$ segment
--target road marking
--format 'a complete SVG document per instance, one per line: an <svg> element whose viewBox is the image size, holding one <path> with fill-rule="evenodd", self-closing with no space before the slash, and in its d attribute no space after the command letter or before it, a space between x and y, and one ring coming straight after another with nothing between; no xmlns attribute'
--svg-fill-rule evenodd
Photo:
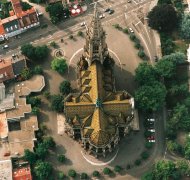
<svg viewBox="0 0 190 180"><path fill-rule="evenodd" d="M140 21L136 23L135 26L136 26L140 23L142 22Z"/></svg>

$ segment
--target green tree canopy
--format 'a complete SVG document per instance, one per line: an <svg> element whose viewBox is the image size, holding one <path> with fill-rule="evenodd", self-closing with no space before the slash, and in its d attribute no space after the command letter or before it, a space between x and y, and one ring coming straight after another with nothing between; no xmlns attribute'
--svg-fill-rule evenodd
<svg viewBox="0 0 190 180"><path fill-rule="evenodd" d="M68 176L73 177L73 178L76 177L76 171L72 169L71 168L68 172Z"/></svg>
<svg viewBox="0 0 190 180"><path fill-rule="evenodd" d="M36 162L37 158L36 160L36 154L35 153L30 151L29 149L25 149L24 152L24 159L29 162L29 163L32 167Z"/></svg>
<svg viewBox="0 0 190 180"><path fill-rule="evenodd" d="M171 61L175 64L180 64L184 62L185 62L186 58L186 57L183 53L179 52L175 52L177 53L171 53L173 54L163 56L161 60L159 61L166 60Z"/></svg>
<svg viewBox="0 0 190 180"><path fill-rule="evenodd" d="M33 44L26 44L21 46L21 51L23 55L24 55L29 59L33 59L35 56L35 48L31 45Z"/></svg>
<svg viewBox="0 0 190 180"><path fill-rule="evenodd" d="M64 74L66 71L68 67L65 59L61 58L57 58L53 59L53 61L51 63L51 68L61 74Z"/></svg>
<svg viewBox="0 0 190 180"><path fill-rule="evenodd" d="M186 13L188 14L184 14L182 18L181 25L181 33L183 38L186 39L190 39L190 14Z"/></svg>
<svg viewBox="0 0 190 180"><path fill-rule="evenodd" d="M137 103L138 108L144 111L155 111L159 109L164 103L166 95L166 89L164 85L158 82L154 82L153 84L149 85L144 85L138 88L135 93L135 99Z"/></svg>
<svg viewBox="0 0 190 180"><path fill-rule="evenodd" d="M33 71L34 74L42 75L43 73L43 68L42 67L38 65L37 67L36 65Z"/></svg>
<svg viewBox="0 0 190 180"><path fill-rule="evenodd" d="M40 107L41 103L41 98L38 97L28 96L26 100L27 100L27 104L31 104L32 107Z"/></svg>
<svg viewBox="0 0 190 180"><path fill-rule="evenodd" d="M45 180L45 179L47 180L51 177L53 169L52 165L47 162L39 161L37 161L37 162L34 169L35 174L39 180Z"/></svg>
<svg viewBox="0 0 190 180"><path fill-rule="evenodd" d="M43 143L45 146L45 147L49 149L50 148L55 148L56 144L54 140L51 136L48 136L43 138Z"/></svg>
<svg viewBox="0 0 190 180"><path fill-rule="evenodd" d="M35 56L37 60L45 60L43 59L47 58L49 51L48 47L45 45L41 46L39 46L35 47Z"/></svg>
<svg viewBox="0 0 190 180"><path fill-rule="evenodd" d="M144 174L143 175L141 178L141 180L154 180L154 177L152 172L147 172Z"/></svg>
<svg viewBox="0 0 190 180"><path fill-rule="evenodd" d="M105 175L109 175L111 173L111 169L107 167L106 166L103 170L103 172Z"/></svg>
<svg viewBox="0 0 190 180"><path fill-rule="evenodd" d="M58 157L58 161L62 163L64 163L66 159L65 155L63 154L59 154Z"/></svg>
<svg viewBox="0 0 190 180"><path fill-rule="evenodd" d="M20 75L23 80L27 80L31 78L32 77L32 73L29 68L25 68L22 70Z"/></svg>
<svg viewBox="0 0 190 180"><path fill-rule="evenodd" d="M155 67L157 72L159 75L160 76L164 78L169 78L173 77L173 76L175 73L176 68L175 64L171 61L164 59L159 61L158 61Z"/></svg>
<svg viewBox="0 0 190 180"><path fill-rule="evenodd" d="M63 96L59 95L52 95L51 98L51 109L58 112L63 112L64 106L64 101Z"/></svg>
<svg viewBox="0 0 190 180"><path fill-rule="evenodd" d="M189 164L187 160L177 160L176 165L176 166L181 174L182 175L188 175L190 173L190 169Z"/></svg>
<svg viewBox="0 0 190 180"><path fill-rule="evenodd" d="M153 170L155 178L156 179L161 179L165 180L169 179L176 170L175 165L173 161L169 161L161 160L157 162L154 167L154 172Z"/></svg>
<svg viewBox="0 0 190 180"><path fill-rule="evenodd" d="M172 5L164 4L163 4L155 6L149 13L148 16L148 23L150 27L161 32L169 32L173 30L176 26L178 20L177 18L177 14L173 6Z"/></svg>
<svg viewBox="0 0 190 180"><path fill-rule="evenodd" d="M141 63L137 68L135 71L135 79L138 83L140 85L149 84L155 81L156 81L156 74L155 70L152 65L151 65L147 63Z"/></svg>
<svg viewBox="0 0 190 180"><path fill-rule="evenodd" d="M46 158L44 157L46 157L48 153L48 149L47 148L43 143L39 143L35 151L37 156L39 157L37 158L44 159Z"/></svg>
<svg viewBox="0 0 190 180"><path fill-rule="evenodd" d="M66 81L63 81L60 85L59 89L62 94L65 95L69 94L71 90L71 85L69 81L65 80Z"/></svg>

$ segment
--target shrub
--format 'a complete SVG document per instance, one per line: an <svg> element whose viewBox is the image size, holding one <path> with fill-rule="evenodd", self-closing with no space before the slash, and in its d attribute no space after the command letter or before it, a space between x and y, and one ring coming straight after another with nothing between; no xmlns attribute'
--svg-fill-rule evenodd
<svg viewBox="0 0 190 180"><path fill-rule="evenodd" d="M141 48L141 44L139 42L135 42L134 48L135 46L136 49L140 49Z"/></svg>
<svg viewBox="0 0 190 180"><path fill-rule="evenodd" d="M80 179L87 179L88 177L88 175L87 174L83 172L82 174L81 172Z"/></svg>
<svg viewBox="0 0 190 180"><path fill-rule="evenodd" d="M50 44L50 46L56 48L57 46L56 42L54 41L53 40Z"/></svg>
<svg viewBox="0 0 190 180"><path fill-rule="evenodd" d="M43 144L47 147L46 148L50 149L48 148L55 148L56 144L54 140L51 136L47 136L49 137L45 137L43 140Z"/></svg>
<svg viewBox="0 0 190 180"><path fill-rule="evenodd" d="M51 63L51 68L61 74L64 74L66 71L68 67L66 60L62 58L54 58L52 62Z"/></svg>
<svg viewBox="0 0 190 180"><path fill-rule="evenodd" d="M73 39L74 37L75 36L71 35L70 34L69 39Z"/></svg>
<svg viewBox="0 0 190 180"><path fill-rule="evenodd" d="M149 156L148 152L146 151L142 152L141 155L142 159L146 160Z"/></svg>
<svg viewBox="0 0 190 180"><path fill-rule="evenodd" d="M129 36L132 41L135 41L136 37L134 34L130 34L130 36Z"/></svg>
<svg viewBox="0 0 190 180"><path fill-rule="evenodd" d="M111 173L111 172L110 168L106 167L103 169L103 173L106 175L110 175Z"/></svg>
<svg viewBox="0 0 190 180"><path fill-rule="evenodd" d="M139 50L138 55L140 58L144 58L146 56L143 50Z"/></svg>
<svg viewBox="0 0 190 180"><path fill-rule="evenodd" d="M61 154L59 155L58 156L58 161L62 163L64 163L66 159L65 155Z"/></svg>
<svg viewBox="0 0 190 180"><path fill-rule="evenodd" d="M121 172L122 168L121 166L117 165L114 167L114 171L118 173Z"/></svg>
<svg viewBox="0 0 190 180"><path fill-rule="evenodd" d="M100 173L98 171L94 171L93 174L94 177L99 177L100 175Z"/></svg>
<svg viewBox="0 0 190 180"><path fill-rule="evenodd" d="M48 100L51 96L49 91L44 91L43 96L44 94L44 98L45 96Z"/></svg>
<svg viewBox="0 0 190 180"><path fill-rule="evenodd" d="M153 147L153 143L149 142L147 142L146 141L145 146L147 149L151 149Z"/></svg>
<svg viewBox="0 0 190 180"><path fill-rule="evenodd" d="M76 177L76 171L72 169L71 168L68 172L68 176L73 177L73 178Z"/></svg>
<svg viewBox="0 0 190 180"><path fill-rule="evenodd" d="M40 109L37 107L33 107L32 110L32 114L37 115L40 113Z"/></svg>
<svg viewBox="0 0 190 180"><path fill-rule="evenodd" d="M123 32L127 34L129 34L129 32L128 28L124 28L126 29L123 29Z"/></svg>
<svg viewBox="0 0 190 180"><path fill-rule="evenodd" d="M82 31L78 31L77 35L82 37L83 36L83 32Z"/></svg>
<svg viewBox="0 0 190 180"><path fill-rule="evenodd" d="M65 174L63 172L59 172L58 176L58 180L63 180L65 178Z"/></svg>
<svg viewBox="0 0 190 180"><path fill-rule="evenodd" d="M152 135L153 134L149 131L145 131L144 134L144 135L146 138Z"/></svg>
<svg viewBox="0 0 190 180"><path fill-rule="evenodd" d="M141 160L139 159L138 159L135 161L135 165L138 166L141 164Z"/></svg>
<svg viewBox="0 0 190 180"><path fill-rule="evenodd" d="M60 92L64 95L65 95L69 94L71 90L71 86L70 82L65 80L65 81L62 82L59 87Z"/></svg>
<svg viewBox="0 0 190 180"><path fill-rule="evenodd" d="M43 74L43 70L41 66L38 65L37 67L36 65L33 71L34 74L42 75Z"/></svg>
<svg viewBox="0 0 190 180"><path fill-rule="evenodd" d="M31 69L25 68L21 71L21 74L20 75L23 80L27 80L31 78L32 76L32 72L29 70Z"/></svg>
<svg viewBox="0 0 190 180"><path fill-rule="evenodd" d="M126 167L127 171L129 169L131 169L131 165L129 164L128 163Z"/></svg>

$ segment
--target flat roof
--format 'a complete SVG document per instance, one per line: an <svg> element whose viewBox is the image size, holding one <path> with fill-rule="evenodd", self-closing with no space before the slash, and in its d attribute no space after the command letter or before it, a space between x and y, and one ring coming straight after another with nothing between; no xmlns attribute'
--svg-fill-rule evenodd
<svg viewBox="0 0 190 180"><path fill-rule="evenodd" d="M6 112L2 112L4 113L0 113L0 139L6 138L8 135L8 126L6 118Z"/></svg>
<svg viewBox="0 0 190 180"><path fill-rule="evenodd" d="M4 161L0 161L0 179L3 180L12 180L12 164L11 160L2 160Z"/></svg>

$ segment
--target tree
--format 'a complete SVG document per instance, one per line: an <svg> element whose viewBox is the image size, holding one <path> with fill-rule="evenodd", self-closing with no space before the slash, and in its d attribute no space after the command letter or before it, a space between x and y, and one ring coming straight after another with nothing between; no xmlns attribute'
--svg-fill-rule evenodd
<svg viewBox="0 0 190 180"><path fill-rule="evenodd" d="M138 108L144 111L155 111L159 109L164 103L166 95L166 89L164 85L158 82L155 82L150 85L144 85L138 88L135 93L135 99L137 103Z"/></svg>
<svg viewBox="0 0 190 180"><path fill-rule="evenodd" d="M135 165L137 166L141 165L141 161L142 160L138 159L136 160L135 161Z"/></svg>
<svg viewBox="0 0 190 180"><path fill-rule="evenodd" d="M82 37L83 36L83 32L82 31L78 31L77 35Z"/></svg>
<svg viewBox="0 0 190 180"><path fill-rule="evenodd" d="M161 60L159 61L166 60L171 61L175 64L180 64L184 62L185 62L186 58L186 57L183 53L179 52L175 52L177 53L171 53L173 54L163 56Z"/></svg>
<svg viewBox="0 0 190 180"><path fill-rule="evenodd" d="M87 174L83 172L82 174L81 172L80 179L87 179L88 177L88 175Z"/></svg>
<svg viewBox="0 0 190 180"><path fill-rule="evenodd" d="M61 58L57 58L53 59L53 61L51 63L51 68L61 74L64 74L66 71L68 67L65 59Z"/></svg>
<svg viewBox="0 0 190 180"><path fill-rule="evenodd" d="M187 137L185 142L184 149L185 158L189 160L190 160L190 137Z"/></svg>
<svg viewBox="0 0 190 180"><path fill-rule="evenodd" d="M93 176L95 177L99 177L100 175L100 173L99 172L95 170L94 172L93 170Z"/></svg>
<svg viewBox="0 0 190 180"><path fill-rule="evenodd" d="M58 180L63 180L65 178L65 174L63 172L59 172L58 176Z"/></svg>
<svg viewBox="0 0 190 180"><path fill-rule="evenodd" d="M21 71L20 77L21 76L22 79L27 80L31 78L32 76L32 72L29 70L31 69L25 68Z"/></svg>
<svg viewBox="0 0 190 180"><path fill-rule="evenodd" d="M76 177L76 171L72 169L71 168L68 172L68 176L72 177L72 178Z"/></svg>
<svg viewBox="0 0 190 180"><path fill-rule="evenodd" d="M26 100L28 100L26 102L28 103L26 104L31 104L32 107L40 107L41 103L41 98L37 97L28 96Z"/></svg>
<svg viewBox="0 0 190 180"><path fill-rule="evenodd" d="M176 26L178 20L177 18L177 14L173 6L172 5L164 4L163 4L155 6L149 13L148 16L148 23L150 27L161 32L169 32L173 30Z"/></svg>
<svg viewBox="0 0 190 180"><path fill-rule="evenodd" d="M53 40L50 44L50 46L51 46L55 48L57 47L57 43L54 41Z"/></svg>
<svg viewBox="0 0 190 180"><path fill-rule="evenodd" d="M66 81L63 81L60 85L59 89L62 94L65 95L69 94L71 90L71 85L69 81L65 80Z"/></svg>
<svg viewBox="0 0 190 180"><path fill-rule="evenodd" d="M171 178L171 176L175 171L176 170L174 162L170 161L161 160L159 161L154 165L154 169L153 172L155 177L153 178L158 179L169 179L170 176Z"/></svg>
<svg viewBox="0 0 190 180"><path fill-rule="evenodd" d="M51 109L58 112L63 112L64 107L64 103L63 100L64 100L62 96L60 95L52 95L51 98Z"/></svg>
<svg viewBox="0 0 190 180"><path fill-rule="evenodd" d="M55 148L56 144L54 140L51 136L48 136L43 138L43 143L45 146L45 147L49 149L50 148Z"/></svg>
<svg viewBox="0 0 190 180"><path fill-rule="evenodd" d="M147 172L144 174L143 175L141 178L141 180L154 180L154 177L152 172Z"/></svg>
<svg viewBox="0 0 190 180"><path fill-rule="evenodd" d="M184 39L190 39L190 14L184 14L182 18L181 25L181 34Z"/></svg>
<svg viewBox="0 0 190 180"><path fill-rule="evenodd" d="M120 173L122 169L122 167L118 165L117 165L114 167L114 171L118 173Z"/></svg>
<svg viewBox="0 0 190 180"><path fill-rule="evenodd" d="M103 173L106 175L110 175L111 173L111 169L107 167L106 166L103 170Z"/></svg>
<svg viewBox="0 0 190 180"><path fill-rule="evenodd" d="M159 0L158 3L159 4L172 4L172 1L170 0Z"/></svg>
<svg viewBox="0 0 190 180"><path fill-rule="evenodd" d="M174 62L164 59L159 61L158 61L155 67L156 70L159 75L164 78L169 78L173 77L173 76L175 73L176 67L174 63Z"/></svg>
<svg viewBox="0 0 190 180"><path fill-rule="evenodd" d="M49 179L52 173L53 169L52 165L47 162L39 161L37 161L37 162L34 169L35 174L39 180Z"/></svg>
<svg viewBox="0 0 190 180"><path fill-rule="evenodd" d="M24 159L29 162L29 163L32 167L36 162L36 154L35 153L30 151L29 149L25 149L24 152Z"/></svg>
<svg viewBox="0 0 190 180"><path fill-rule="evenodd" d="M40 113L40 109L37 107L33 107L32 110L32 114L37 115Z"/></svg>
<svg viewBox="0 0 190 180"><path fill-rule="evenodd" d="M147 149L151 149L153 147L153 143L149 142L147 142L146 141L145 146Z"/></svg>
<svg viewBox="0 0 190 180"><path fill-rule="evenodd" d="M35 57L35 48L30 44L26 44L21 46L21 51L23 55L24 55L29 59L34 59Z"/></svg>
<svg viewBox="0 0 190 180"><path fill-rule="evenodd" d="M177 160L176 166L178 169L182 176L187 175L190 173L189 162L188 164L187 160Z"/></svg>
<svg viewBox="0 0 190 180"><path fill-rule="evenodd" d="M37 67L36 65L33 71L34 74L41 75L43 74L43 70L41 66L38 65Z"/></svg>
<svg viewBox="0 0 190 180"><path fill-rule="evenodd" d="M29 3L21 1L22 10L25 11L26 11L32 8L32 7Z"/></svg>
<svg viewBox="0 0 190 180"><path fill-rule="evenodd" d="M43 143L39 143L37 147L35 153L36 151L36 156L37 154L38 158L42 159L46 159L44 158L46 157L48 153L48 149L47 148Z"/></svg>
<svg viewBox="0 0 190 180"><path fill-rule="evenodd" d="M49 50L47 46L45 45L41 46L37 46L35 49L35 52L36 60L43 60L48 56Z"/></svg>
<svg viewBox="0 0 190 180"><path fill-rule="evenodd" d="M143 59L146 55L143 50L139 50L138 55L139 57Z"/></svg>
<svg viewBox="0 0 190 180"><path fill-rule="evenodd" d="M157 79L155 70L152 65L151 65L147 63L141 63L137 68L135 71L135 80L137 81L139 85L142 85L152 83Z"/></svg>
<svg viewBox="0 0 190 180"><path fill-rule="evenodd" d="M184 104L180 104L178 103L174 109L173 109L171 118L169 119L169 123L171 127L172 127L176 130L181 129L188 131L190 130L190 120L189 116L188 109Z"/></svg>
<svg viewBox="0 0 190 180"><path fill-rule="evenodd" d="M141 153L142 160L143 159L145 160L148 159L149 155L147 151L145 151Z"/></svg>
<svg viewBox="0 0 190 180"><path fill-rule="evenodd" d="M61 154L59 154L58 157L58 161L62 163L64 163L66 159L65 155Z"/></svg>

